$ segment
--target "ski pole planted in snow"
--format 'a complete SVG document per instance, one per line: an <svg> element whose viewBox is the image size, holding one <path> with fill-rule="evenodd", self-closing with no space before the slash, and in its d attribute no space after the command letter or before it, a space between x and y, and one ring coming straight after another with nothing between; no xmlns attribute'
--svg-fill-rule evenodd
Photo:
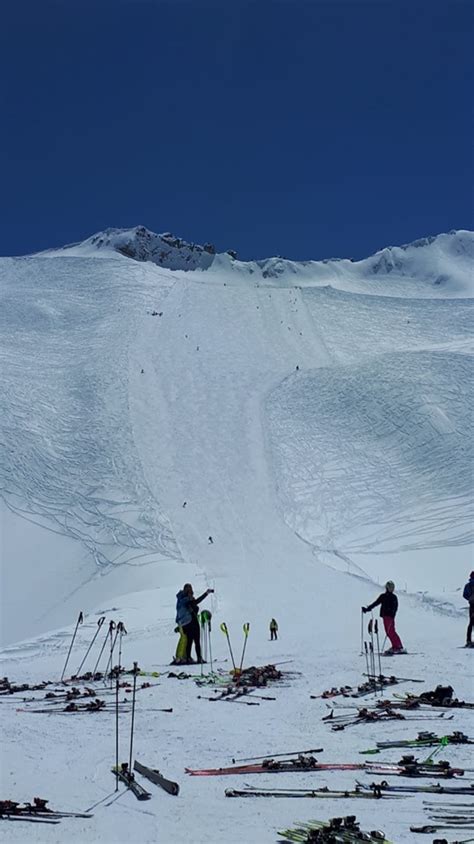
<svg viewBox="0 0 474 844"><path fill-rule="evenodd" d="M93 672L94 676L97 672L97 671L103 652L105 649L109 635L112 637L113 630L115 629L115 621L111 620L105 637L98 657Z"/></svg>
<svg viewBox="0 0 474 844"><path fill-rule="evenodd" d="M136 695L136 689L137 675L139 671L137 662L133 662L133 681L132 704L131 726L130 745L129 762L129 766L128 770L132 771L133 748L134 726L135 707Z"/></svg>
<svg viewBox="0 0 474 844"><path fill-rule="evenodd" d="M249 623L244 623L243 626L244 638L243 647L240 664L239 669L239 675L241 674L242 670L244 657L248 638L249 631L249 627L250 627Z"/></svg>
<svg viewBox="0 0 474 844"><path fill-rule="evenodd" d="M61 679L62 683L64 676L72 650L76 636L79 625L83 623L83 615L82 610L79 614L78 618L69 649L64 667L62 672Z"/></svg>
<svg viewBox="0 0 474 844"><path fill-rule="evenodd" d="M79 676L85 662L94 644L102 626L105 620L105 616L101 616L98 620L97 625L97 629L89 645L85 654L77 671L75 676Z"/></svg>
<svg viewBox="0 0 474 844"><path fill-rule="evenodd" d="M230 653L232 663L234 671L236 670L236 667L234 659L228 631L227 626L225 622L222 622L220 626L221 631L223 632L226 637Z"/></svg>
<svg viewBox="0 0 474 844"><path fill-rule="evenodd" d="M118 773L119 767L119 686L120 676L118 671L116 678L115 699L115 765L115 769ZM118 791L119 785L119 778L117 774L116 779L116 786L115 790Z"/></svg>
<svg viewBox="0 0 474 844"><path fill-rule="evenodd" d="M379 676L382 677L381 660L381 656L379 636L378 625L378 621L379 620L375 619L374 626L375 633L377 645L377 651L379 671Z"/></svg>
<svg viewBox="0 0 474 844"><path fill-rule="evenodd" d="M365 655L366 659L367 675L370 679L371 675L370 667L369 663L368 646L368 645L366 641L364 641Z"/></svg>
<svg viewBox="0 0 474 844"><path fill-rule="evenodd" d="M122 645L123 635L127 635L127 631L124 626L123 622L119 622L120 632L119 641L118 664L119 671L117 672L120 674L121 667L122 649Z"/></svg>

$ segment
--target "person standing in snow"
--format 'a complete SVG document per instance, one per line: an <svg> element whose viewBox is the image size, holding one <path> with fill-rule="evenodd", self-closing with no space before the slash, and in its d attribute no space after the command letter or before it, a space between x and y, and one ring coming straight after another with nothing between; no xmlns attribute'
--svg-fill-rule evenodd
<svg viewBox="0 0 474 844"><path fill-rule="evenodd" d="M207 589L202 595L197 598L194 597L193 588L191 584L185 584L182 590L177 593L176 618L177 625L182 628L183 633L186 637L186 664L192 664L191 651L193 643L195 647L197 664L203 662L200 643L200 627L198 617L198 606L209 594L215 591L212 589Z"/></svg>
<svg viewBox="0 0 474 844"><path fill-rule="evenodd" d="M270 639L271 641L279 639L277 634L278 630L278 625L275 619L273 618L272 618L269 625L270 629Z"/></svg>
<svg viewBox="0 0 474 844"><path fill-rule="evenodd" d="M371 604L366 607L361 607L364 614L380 604L380 615L383 621L385 632L391 643L391 647L386 653L392 655L406 653L400 638L397 633L395 627L395 618L398 608L398 600L395 594L395 585L393 581L387 581L384 592Z"/></svg>
<svg viewBox="0 0 474 844"><path fill-rule="evenodd" d="M474 645L472 641L472 634L474 623L474 571L472 571L469 580L466 584L463 591L463 596L469 603L469 620L466 637L466 647L473 647Z"/></svg>

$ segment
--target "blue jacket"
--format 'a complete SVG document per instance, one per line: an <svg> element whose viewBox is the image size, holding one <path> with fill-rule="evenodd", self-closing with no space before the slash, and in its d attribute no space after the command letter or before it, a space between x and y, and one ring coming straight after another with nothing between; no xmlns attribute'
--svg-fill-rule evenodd
<svg viewBox="0 0 474 844"><path fill-rule="evenodd" d="M474 603L474 578L470 578L470 579L465 585L463 593L463 597L470 603Z"/></svg>
<svg viewBox="0 0 474 844"><path fill-rule="evenodd" d="M188 625L192 619L192 615L190 605L190 597L183 592L181 589L176 596L177 600L176 609L176 623L180 626Z"/></svg>

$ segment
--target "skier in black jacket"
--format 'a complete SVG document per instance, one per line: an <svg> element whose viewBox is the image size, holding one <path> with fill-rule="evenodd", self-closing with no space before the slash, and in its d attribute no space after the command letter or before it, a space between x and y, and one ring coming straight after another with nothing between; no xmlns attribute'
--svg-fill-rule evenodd
<svg viewBox="0 0 474 844"><path fill-rule="evenodd" d="M469 620L466 638L466 647L474 647L472 640L472 632L474 624L474 571L472 571L469 580L466 584L463 591L463 596L469 603Z"/></svg>
<svg viewBox="0 0 474 844"><path fill-rule="evenodd" d="M380 604L380 615L383 621L385 632L391 643L391 647L386 653L390 655L406 653L400 638L397 633L395 627L395 618L398 608L398 601L397 597L394 593L395 589L395 585L393 581L387 581L386 586L386 591L380 595L374 602L366 607L361 607L364 614Z"/></svg>

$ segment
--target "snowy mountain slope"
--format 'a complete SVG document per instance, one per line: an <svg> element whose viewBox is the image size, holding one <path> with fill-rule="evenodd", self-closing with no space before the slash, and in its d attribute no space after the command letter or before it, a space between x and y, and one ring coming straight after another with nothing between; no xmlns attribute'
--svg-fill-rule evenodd
<svg viewBox="0 0 474 844"><path fill-rule="evenodd" d="M141 567L140 583L153 586L169 561L186 559L213 578L230 577L245 604L279 596L291 562L313 578L317 559L339 565L338 556L383 582L396 558L408 589L425 587L425 553L450 553L452 588L462 575L470 531L471 391L462 389L469 380L471 301L458 295L468 289L472 233L460 232L381 252L363 262L338 261L294 263L276 259L247 264L139 227L125 231L111 229L80 244L32 257L2 260L3 414L4 457L1 468L5 504L16 517L29 518L30 547L48 549L49 565L64 553L49 550L57 535L73 539L71 562L58 560L39 599L43 611L25 617L17 611L22 598L15 584L28 577L29 557L2 566L4 584L13 595L3 621L8 640L44 630L47 624L65 623L72 604L97 597L115 594L130 590L126 569ZM265 586L253 591L244 572L257 564ZM417 554L417 577L407 577L406 554ZM169 246L168 268L157 268L164 237ZM4 516L5 548L11 549L12 517ZM202 262L201 270L183 273L175 267ZM303 599L295 592L294 607Z"/></svg>
<svg viewBox="0 0 474 844"><path fill-rule="evenodd" d="M289 660L292 674L261 707L207 702L192 682L164 678L138 698L135 754L180 782L183 794L176 800L158 791L142 806L128 793L113 794L114 727L111 715L39 715L17 711L15 698L0 703L4 742L0 777L2 793L17 800L46 795L55 807L82 810L94 805L94 819L27 829L33 841L111 842L142 841L208 842L276 841L277 830L299 820L357 812L368 828L384 828L393 842L412 842L409 823L425 821L421 797L390 803L225 800L223 790L235 782L184 777L184 766L227 764L233 757L322 746L325 761L360 761L359 752L387 733L381 725L332 734L320 720L328 708L308 696L330 686L359 682L366 663L359 655L360 607L373 599L388 576L396 579L400 594L399 631L412 654L383 669L425 679L427 688L450 681L460 697L474 697L470 651L461 650L466 620L460 589L472 566L472 252L473 234L459 232L380 252L364 261L292 262L280 259L247 263L139 229L110 230L63 250L0 261L2 496L1 622L3 643L1 673L19 681L60 677L79 609L86 613L70 663L76 670L100 615L126 622L124 661L152 669L168 662L175 647L175 591L188 580L199 594L209 584L217 589L205 604L213 611L213 653L220 660L228 655L219 623L226 620L238 661L242 644L242 622L250 622L246 665ZM258 779L262 786L353 787L355 774L306 774ZM390 735L408 739L427 726L420 721L391 724ZM473 733L470 713L457 713L449 727ZM280 623L280 641L268 642L268 621L274 615ZM450 750L449 761L469 764L469 747ZM126 759L129 715L122 716L121 757ZM25 826L11 823L10 841L24 841ZM155 711L172 705L172 715Z"/></svg>

